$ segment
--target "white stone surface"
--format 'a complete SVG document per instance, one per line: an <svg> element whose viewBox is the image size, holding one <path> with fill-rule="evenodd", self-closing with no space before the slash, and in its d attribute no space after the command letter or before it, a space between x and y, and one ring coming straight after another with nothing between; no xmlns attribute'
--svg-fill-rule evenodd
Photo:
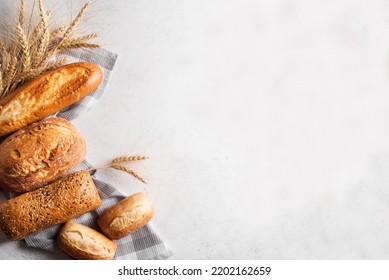
<svg viewBox="0 0 389 280"><path fill-rule="evenodd" d="M154 0L106 1L96 0L88 22L92 29L100 31L105 48L120 55L104 96L93 109L72 123L83 132L87 141L89 162L99 165L119 154L147 154L153 159L133 166L150 181L146 189L157 207L154 225L174 251L174 259L389 259L389 1L255 0L230 1L226 0ZM0 240L0 259L52 259L65 257L27 248L22 242L9 242L2 236ZM125 174L112 171L101 171L99 177L117 185L120 190L129 194L144 189L142 185ZM52 1L55 14L78 10L79 4L69 1ZM1 15L10 1L1 0Z"/></svg>

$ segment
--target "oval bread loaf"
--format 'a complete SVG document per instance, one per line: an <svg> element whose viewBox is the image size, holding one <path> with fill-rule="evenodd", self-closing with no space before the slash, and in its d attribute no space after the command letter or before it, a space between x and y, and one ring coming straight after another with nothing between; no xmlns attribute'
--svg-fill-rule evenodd
<svg viewBox="0 0 389 280"><path fill-rule="evenodd" d="M57 239L58 246L66 253L76 259L81 260L110 260L114 257L117 247L115 243L102 234L98 232L93 229L83 225L69 221L62 228Z"/></svg>
<svg viewBox="0 0 389 280"><path fill-rule="evenodd" d="M0 228L9 240L19 240L39 230L68 221L89 211L96 209L101 203L100 197L92 179L87 171L79 171L46 186L10 199L0 204Z"/></svg>
<svg viewBox="0 0 389 280"><path fill-rule="evenodd" d="M139 192L124 199L102 213L98 219L98 225L105 234L112 239L119 239L139 229L148 223L153 217L155 210L151 202L144 193Z"/></svg>
<svg viewBox="0 0 389 280"><path fill-rule="evenodd" d="M49 118L33 124L16 132L5 139L0 145L0 186L10 191L20 193L30 191L40 187L58 178L66 172L79 164L85 159L86 151L86 145L84 139L70 122L61 118Z"/></svg>
<svg viewBox="0 0 389 280"><path fill-rule="evenodd" d="M80 62L62 66L44 74L28 82L16 90L6 97L0 100L0 136L6 135L24 127L34 122L44 118L76 102L97 88L101 82L103 77L102 71L97 65L87 62Z"/></svg>

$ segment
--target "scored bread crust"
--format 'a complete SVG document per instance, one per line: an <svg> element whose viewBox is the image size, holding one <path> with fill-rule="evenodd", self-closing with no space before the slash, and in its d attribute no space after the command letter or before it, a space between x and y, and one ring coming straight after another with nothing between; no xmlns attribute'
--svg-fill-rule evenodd
<svg viewBox="0 0 389 280"><path fill-rule="evenodd" d="M57 239L57 242L60 248L66 253L76 259L83 260L110 260L114 257L117 247L117 245L111 240L102 234L98 232L93 229L83 225L69 221L62 228Z"/></svg>
<svg viewBox="0 0 389 280"><path fill-rule="evenodd" d="M22 193L36 189L58 178L79 164L85 159L86 153L86 145L84 139L72 124L67 120L60 118L49 118L33 124L12 134L0 144L0 186L12 192Z"/></svg>
<svg viewBox="0 0 389 280"><path fill-rule="evenodd" d="M22 239L39 230L68 221L96 208L101 205L101 200L92 178L87 171L79 171L56 181L46 186L10 199L0 204L0 228L9 240L17 240Z"/></svg>
<svg viewBox="0 0 389 280"><path fill-rule="evenodd" d="M112 239L119 239L141 228L151 220L155 212L155 209L151 202L144 193L140 192L127 197L113 206L105 210L98 218L98 225L105 234Z"/></svg>
<svg viewBox="0 0 389 280"><path fill-rule="evenodd" d="M6 97L0 100L0 136L6 135L56 112L76 102L97 88L103 79L103 75L102 71L97 65L87 62L80 62L69 64L55 69L40 76L28 82L16 90Z"/></svg>

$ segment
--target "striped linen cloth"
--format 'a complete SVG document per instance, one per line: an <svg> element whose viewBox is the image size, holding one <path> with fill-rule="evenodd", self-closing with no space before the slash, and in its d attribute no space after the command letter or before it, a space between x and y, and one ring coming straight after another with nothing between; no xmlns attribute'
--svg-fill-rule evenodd
<svg viewBox="0 0 389 280"><path fill-rule="evenodd" d="M60 56L66 56L69 62L87 61L99 65L103 71L104 75L104 79L98 88L92 93L78 102L56 113L56 116L71 120L75 118L85 111L92 107L94 102L100 98L103 93L118 56L104 49L92 49L94 50L81 49L68 51ZM163 241L150 223L139 230L121 239L114 241L118 246L114 259L137 259L141 260L148 259L165 259L171 256L172 252L169 246ZM99 230L96 221L98 216L106 209L120 201L125 197L120 193L111 185L97 179L94 171L92 176L102 200L102 205L97 209L87 213L73 220L73 221L90 227ZM57 225L38 232L26 238L24 242L29 246L46 250L53 252L61 252L56 243L56 238L62 225ZM0 190L0 201L11 198L9 194ZM90 163L85 162L76 170L87 169L91 167Z"/></svg>

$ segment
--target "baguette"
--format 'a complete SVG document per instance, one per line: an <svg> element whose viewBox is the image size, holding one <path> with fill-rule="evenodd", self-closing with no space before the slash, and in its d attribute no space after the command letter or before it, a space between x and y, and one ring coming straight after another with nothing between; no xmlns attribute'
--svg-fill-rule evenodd
<svg viewBox="0 0 389 280"><path fill-rule="evenodd" d="M9 240L19 240L39 230L68 221L87 212L95 209L101 204L101 200L96 188L92 179L87 171L79 171L46 186L10 199L0 204L0 228Z"/></svg>
<svg viewBox="0 0 389 280"><path fill-rule="evenodd" d="M103 77L102 71L97 65L87 62L80 62L63 66L46 73L28 82L16 90L6 97L0 100L0 136L6 135L24 127L29 124L44 118L76 102L97 88L101 82Z"/></svg>
<svg viewBox="0 0 389 280"><path fill-rule="evenodd" d="M141 228L151 220L156 210L144 193L139 192L126 198L104 211L98 218L98 225L105 234L112 239L119 239Z"/></svg>
<svg viewBox="0 0 389 280"><path fill-rule="evenodd" d="M115 243L102 234L86 226L70 221L69 220L62 228L57 239L58 246L66 253L76 259L81 260L110 260L114 257L117 247Z"/></svg>
<svg viewBox="0 0 389 280"><path fill-rule="evenodd" d="M61 118L49 118L33 124L12 134L0 144L0 185L9 191L22 193L36 189L60 177L66 172L79 164L85 159L86 151L86 145L84 139L70 122Z"/></svg>

